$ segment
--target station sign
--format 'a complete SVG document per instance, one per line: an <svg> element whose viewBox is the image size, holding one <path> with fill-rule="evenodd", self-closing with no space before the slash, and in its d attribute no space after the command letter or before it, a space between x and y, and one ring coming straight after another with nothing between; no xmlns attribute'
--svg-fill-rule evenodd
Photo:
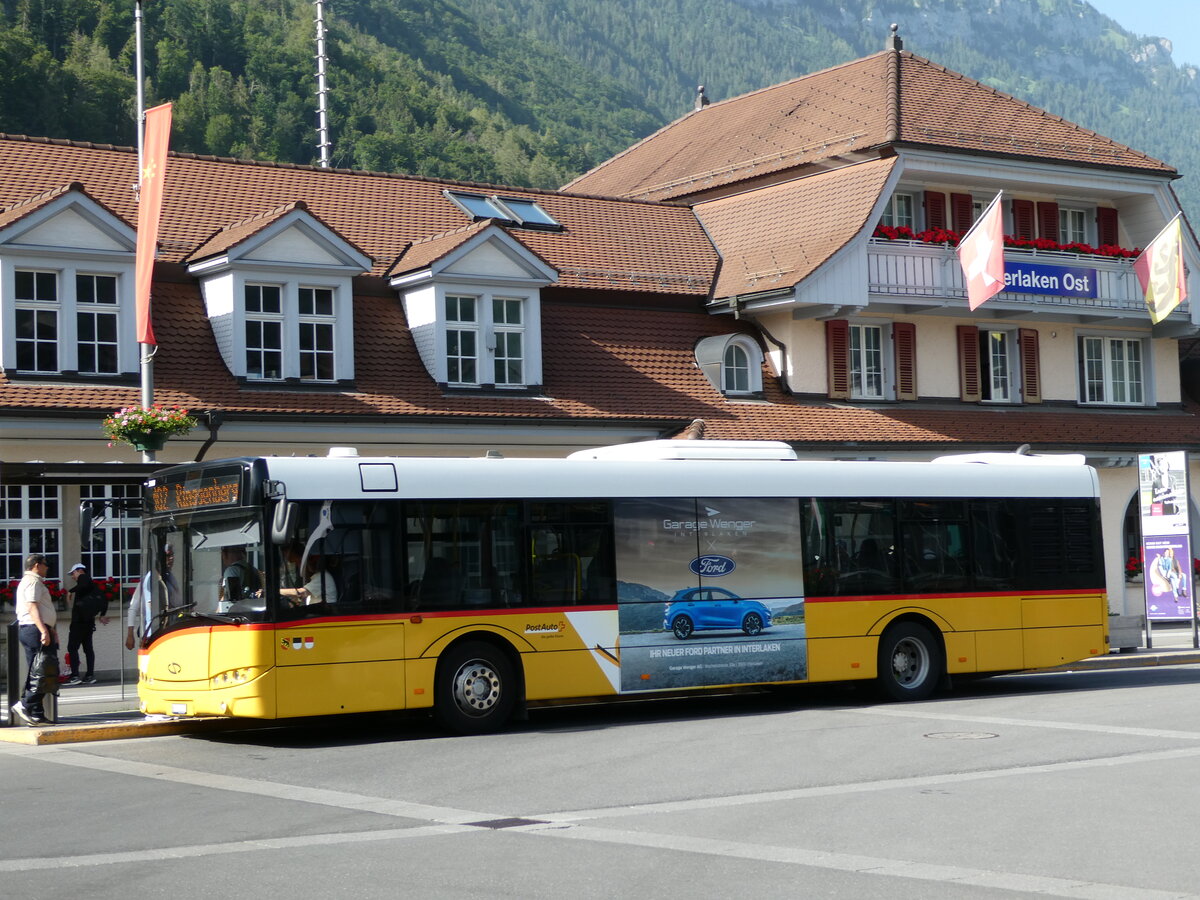
<svg viewBox="0 0 1200 900"><path fill-rule="evenodd" d="M1018 293L1093 298L1097 298L1097 270L1093 268L1060 266L1005 260L1005 291L1012 293Z"/></svg>

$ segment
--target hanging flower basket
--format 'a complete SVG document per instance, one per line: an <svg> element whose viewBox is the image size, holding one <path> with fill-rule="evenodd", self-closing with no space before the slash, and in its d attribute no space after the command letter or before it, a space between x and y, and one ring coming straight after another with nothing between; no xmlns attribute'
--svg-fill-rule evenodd
<svg viewBox="0 0 1200 900"><path fill-rule="evenodd" d="M109 439L111 446L116 443L126 443L138 451L161 450L170 437L187 433L197 425L196 419L184 407L156 405L152 407L135 406L125 408L115 412L105 419L102 426Z"/></svg>

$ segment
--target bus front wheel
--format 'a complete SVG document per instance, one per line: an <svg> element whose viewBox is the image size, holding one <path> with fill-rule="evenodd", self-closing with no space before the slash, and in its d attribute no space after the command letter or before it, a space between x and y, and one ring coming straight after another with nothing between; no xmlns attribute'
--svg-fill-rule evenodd
<svg viewBox="0 0 1200 900"><path fill-rule="evenodd" d="M458 733L475 734L496 731L506 723L515 708L518 681L512 663L504 652L491 644L481 641L470 641L452 648L439 663L435 696L436 716L443 726Z"/></svg>
<svg viewBox="0 0 1200 900"><path fill-rule="evenodd" d="M878 683L884 695L893 700L913 701L926 699L933 693L944 668L941 647L933 633L923 625L911 622L901 622L888 629L880 639L878 655Z"/></svg>

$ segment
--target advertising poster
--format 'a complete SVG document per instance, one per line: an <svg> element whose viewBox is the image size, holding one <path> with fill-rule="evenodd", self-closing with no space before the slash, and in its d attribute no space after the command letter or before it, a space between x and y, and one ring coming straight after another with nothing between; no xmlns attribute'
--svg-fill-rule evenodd
<svg viewBox="0 0 1200 900"><path fill-rule="evenodd" d="M1193 572L1188 509L1188 494L1186 453L1181 451L1139 455L1139 492L1141 516L1143 576L1147 615L1149 619L1190 619L1192 615Z"/></svg>
<svg viewBox="0 0 1200 900"><path fill-rule="evenodd" d="M1143 538L1144 582L1146 595L1147 615L1152 618L1186 619L1191 618L1193 581L1189 537L1184 535L1165 537L1147 536Z"/></svg>
<svg viewBox="0 0 1200 900"><path fill-rule="evenodd" d="M615 522L622 693L715 685L799 681L808 677L798 504L793 500L742 498L714 500L629 500L616 503Z"/></svg>

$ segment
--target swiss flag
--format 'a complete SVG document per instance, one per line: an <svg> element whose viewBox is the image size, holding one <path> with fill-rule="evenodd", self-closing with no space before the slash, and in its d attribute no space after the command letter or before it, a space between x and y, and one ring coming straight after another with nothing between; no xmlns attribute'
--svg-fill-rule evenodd
<svg viewBox="0 0 1200 900"><path fill-rule="evenodd" d="M970 310L974 310L1005 288L1002 218L999 192L987 209L960 241L957 250L963 272Z"/></svg>

